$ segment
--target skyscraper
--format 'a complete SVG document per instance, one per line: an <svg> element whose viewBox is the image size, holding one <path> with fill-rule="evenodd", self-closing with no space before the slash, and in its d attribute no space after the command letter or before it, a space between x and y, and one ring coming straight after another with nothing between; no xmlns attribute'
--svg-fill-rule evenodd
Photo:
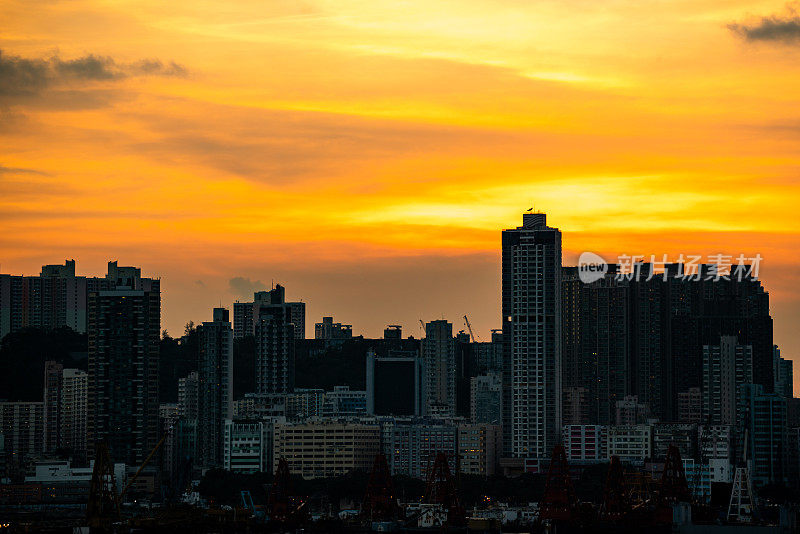
<svg viewBox="0 0 800 534"><path fill-rule="evenodd" d="M285 302L285 289L278 284L274 290L256 293L253 311L254 329L256 345L256 386L258 394L289 393L294 389L295 341L297 326L293 321L297 313L297 307L290 303Z"/></svg>
<svg viewBox="0 0 800 534"><path fill-rule="evenodd" d="M213 308L213 321L205 322L199 327L200 341L200 354L198 368L199 407L198 422L198 456L199 464L204 467L220 467L223 462L225 420L232 417L233 371L233 335L228 310L224 308Z"/></svg>
<svg viewBox="0 0 800 534"><path fill-rule="evenodd" d="M89 414L88 431L90 455L98 442L106 441L114 461L134 465L140 464L158 442L158 390L160 315L160 281L156 279L142 278L140 269L132 267L118 267L116 262L110 262L106 278L107 289L90 292L88 302L89 375Z"/></svg>
<svg viewBox="0 0 800 534"><path fill-rule="evenodd" d="M423 369L423 385L425 414L433 416L455 416L456 404L456 372L455 343L452 332L452 323L445 320L435 320L425 324L426 335L421 344L421 349Z"/></svg>
<svg viewBox="0 0 800 534"><path fill-rule="evenodd" d="M525 213L522 226L502 231L502 315L504 350L504 389L508 392L503 406L508 408L504 423L505 452L515 457L548 458L552 447L559 440L561 429L561 275L561 234L558 228L547 227L545 213Z"/></svg>

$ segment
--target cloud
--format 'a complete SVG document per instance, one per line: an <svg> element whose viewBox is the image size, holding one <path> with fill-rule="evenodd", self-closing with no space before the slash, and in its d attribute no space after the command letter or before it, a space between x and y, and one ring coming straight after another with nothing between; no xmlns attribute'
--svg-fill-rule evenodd
<svg viewBox="0 0 800 534"><path fill-rule="evenodd" d="M50 174L45 172L33 169L13 167L8 167L0 164L0 175L7 174L31 174L43 176L49 176Z"/></svg>
<svg viewBox="0 0 800 534"><path fill-rule="evenodd" d="M62 59L56 55L46 58L25 58L6 54L0 49L0 100L4 97L36 96L46 90L71 82L83 82L116 80L136 76L166 76L185 77L189 73L184 66L171 61L166 64L157 59L145 59L132 63L119 62L110 57L91 54L73 59Z"/></svg>
<svg viewBox="0 0 800 534"><path fill-rule="evenodd" d="M253 281L248 278L242 277L234 277L229 280L229 291L237 296L248 298L252 298L253 294L258 291L262 291L267 289L267 285L259 280Z"/></svg>
<svg viewBox="0 0 800 534"><path fill-rule="evenodd" d="M786 12L781 15L774 15L762 17L758 20L748 24L733 23L728 25L729 29L748 41L780 42L790 44L800 44L800 14L798 14L798 1L786 5Z"/></svg>

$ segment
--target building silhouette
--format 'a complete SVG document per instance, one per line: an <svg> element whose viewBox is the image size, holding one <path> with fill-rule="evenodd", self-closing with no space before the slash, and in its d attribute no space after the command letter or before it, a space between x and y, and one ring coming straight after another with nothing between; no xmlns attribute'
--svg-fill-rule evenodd
<svg viewBox="0 0 800 534"><path fill-rule="evenodd" d="M118 267L116 262L110 262L103 290L89 292L88 301L88 337L89 343L88 404L89 408L88 429L89 453L93 454L95 443L107 442L114 461L139 466L159 440L158 415L159 404L158 389L160 323L160 280L141 277L141 269L133 267Z"/></svg>
<svg viewBox="0 0 800 534"><path fill-rule="evenodd" d="M289 393L294 389L295 345L296 331L300 326L295 324L297 307L285 301L285 289L278 284L272 291L256 293L253 311L254 331L256 346L256 391L260 394Z"/></svg>
<svg viewBox="0 0 800 534"><path fill-rule="evenodd" d="M425 324L426 335L421 344L421 356L423 371L424 414L434 416L455 416L456 404L456 366L455 341L453 337L452 323L445 320L435 320Z"/></svg>
<svg viewBox="0 0 800 534"><path fill-rule="evenodd" d="M233 385L233 332L229 318L229 311L224 308L213 308L213 321L204 322L198 329L200 338L200 350L198 366L198 464L203 467L220 467L223 463L225 420L232 417Z"/></svg>

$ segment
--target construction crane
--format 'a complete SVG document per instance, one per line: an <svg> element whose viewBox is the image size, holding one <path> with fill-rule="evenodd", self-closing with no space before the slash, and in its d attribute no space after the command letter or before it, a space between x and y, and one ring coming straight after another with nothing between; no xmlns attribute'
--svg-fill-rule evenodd
<svg viewBox="0 0 800 534"><path fill-rule="evenodd" d="M148 455L132 477L130 478L120 494L118 499L121 504L123 502L124 496L143 470L148 464L152 458L171 434L174 427L174 422L167 430L162 437Z"/></svg>
<svg viewBox="0 0 800 534"><path fill-rule="evenodd" d="M745 428L744 432L742 462L735 470L734 481L728 511L728 521L733 522L748 523L753 521L754 517L754 500L747 462L748 428Z"/></svg>
<svg viewBox="0 0 800 534"><path fill-rule="evenodd" d="M421 330L423 334L423 338L424 337L425 331L425 325L422 319L419 319L420 327L421 325Z"/></svg>
<svg viewBox="0 0 800 534"><path fill-rule="evenodd" d="M471 339L473 343L478 342L478 340L475 335L474 336L473 330L469 321L467 315L464 315L464 320L469 332Z"/></svg>

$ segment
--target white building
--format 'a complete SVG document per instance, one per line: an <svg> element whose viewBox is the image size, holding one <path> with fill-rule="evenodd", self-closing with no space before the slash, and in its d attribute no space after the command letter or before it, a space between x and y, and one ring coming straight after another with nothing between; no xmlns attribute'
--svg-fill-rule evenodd
<svg viewBox="0 0 800 534"><path fill-rule="evenodd" d="M504 435L510 440L505 447L512 457L548 458L561 433L561 234L558 228L547 227L545 213L524 213L522 226L502 231L502 299L503 339L507 340L510 353L503 356L510 362L510 384L503 384L509 393L503 403L509 413L504 424Z"/></svg>
<svg viewBox="0 0 800 534"><path fill-rule="evenodd" d="M239 421L227 419L225 423L223 450L223 465L226 470L243 473L266 472L272 472L272 452L274 423L268 420L260 421Z"/></svg>
<svg viewBox="0 0 800 534"><path fill-rule="evenodd" d="M607 430L607 457L617 456L624 462L639 463L651 456L652 448L652 426L648 424L641 424L637 425L628 425L610 426Z"/></svg>
<svg viewBox="0 0 800 534"><path fill-rule="evenodd" d="M565 449L568 460L593 461L604 461L607 457L606 451L607 427L600 425L564 425L562 433L562 442Z"/></svg>

